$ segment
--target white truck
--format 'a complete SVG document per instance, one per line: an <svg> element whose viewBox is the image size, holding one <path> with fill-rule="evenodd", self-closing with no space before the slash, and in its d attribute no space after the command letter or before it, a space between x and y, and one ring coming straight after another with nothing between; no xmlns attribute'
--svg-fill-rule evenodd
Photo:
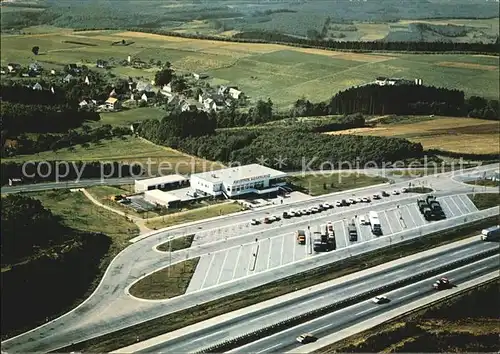
<svg viewBox="0 0 500 354"><path fill-rule="evenodd" d="M382 234L382 232L380 222L378 216L378 214L374 211L370 211L368 217L369 215L369 220L371 228L373 234L378 236Z"/></svg>

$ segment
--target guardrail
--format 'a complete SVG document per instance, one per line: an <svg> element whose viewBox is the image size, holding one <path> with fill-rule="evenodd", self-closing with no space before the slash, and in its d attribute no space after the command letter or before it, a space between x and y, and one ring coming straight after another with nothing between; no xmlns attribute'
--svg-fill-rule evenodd
<svg viewBox="0 0 500 354"><path fill-rule="evenodd" d="M257 331L251 332L240 336L203 349L194 353L195 354L216 353L225 352L253 342L257 340L296 326L306 322L325 315L333 311L353 305L357 303L368 299L379 293L391 291L418 281L420 281L443 272L487 257L499 252L496 248L495 249L487 250L453 262L446 265L437 267L406 278L385 285L350 297L344 300L316 309L269 326Z"/></svg>

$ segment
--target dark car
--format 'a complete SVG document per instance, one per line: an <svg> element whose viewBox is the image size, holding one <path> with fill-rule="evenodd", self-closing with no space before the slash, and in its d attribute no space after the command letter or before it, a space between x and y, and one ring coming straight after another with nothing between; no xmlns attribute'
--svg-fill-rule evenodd
<svg viewBox="0 0 500 354"><path fill-rule="evenodd" d="M381 194L383 197L387 197L390 196L387 192L383 191L382 190Z"/></svg>

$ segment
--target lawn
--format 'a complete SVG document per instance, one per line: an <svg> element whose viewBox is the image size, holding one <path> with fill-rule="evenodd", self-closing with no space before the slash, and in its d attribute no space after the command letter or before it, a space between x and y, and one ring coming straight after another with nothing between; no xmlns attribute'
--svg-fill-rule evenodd
<svg viewBox="0 0 500 354"><path fill-rule="evenodd" d="M500 150L499 145L500 125L494 121L470 118L461 118L443 117L436 119L407 124L392 124L378 125L374 127L358 128L327 133L332 135L345 134L367 135L405 138L414 142L419 142L423 145L424 149L436 149L458 153L477 154L498 154Z"/></svg>
<svg viewBox="0 0 500 354"><path fill-rule="evenodd" d="M500 182L489 179L478 179L478 180L466 182L468 184L477 186L496 187L500 187Z"/></svg>
<svg viewBox="0 0 500 354"><path fill-rule="evenodd" d="M155 107L141 107L137 108L115 112L100 113L101 120L96 124L110 124L114 126L130 126L130 124L141 121L151 119L160 119L167 115L165 111L159 108Z"/></svg>
<svg viewBox="0 0 500 354"><path fill-rule="evenodd" d="M500 194L488 193L475 193L477 194L469 195L469 197L473 202L478 209L481 210L486 209L500 205Z"/></svg>
<svg viewBox="0 0 500 354"><path fill-rule="evenodd" d="M11 158L4 158L2 162L14 161L18 162L33 161L50 161L54 160L65 161L114 161L143 164L142 165L148 174L148 158L151 173L154 174L160 173L164 175L178 172L182 174L195 172L206 171L213 167L214 170L223 166L213 162L190 156L169 148L156 145L135 137L129 137L121 139L104 140L98 143L93 143L88 147L84 147L80 145L76 146L74 150L62 149L55 151L47 151L31 155L22 155Z"/></svg>
<svg viewBox="0 0 500 354"><path fill-rule="evenodd" d="M369 176L362 174L353 173L348 175L339 173L334 173L328 174L312 174L302 177L289 177L288 180L293 187L292 188L299 190L314 196L342 191L351 189L364 187L376 184L385 183L389 180L385 178L377 176Z"/></svg>
<svg viewBox="0 0 500 354"><path fill-rule="evenodd" d="M218 204L199 208L171 215L166 215L147 222L146 226L151 229L159 229L188 222L196 221L218 216L230 214L244 210L244 207L234 201L233 203Z"/></svg>
<svg viewBox="0 0 500 354"><path fill-rule="evenodd" d="M53 191L41 192L27 194L27 195L40 200L45 207L49 209L56 215L61 217L65 225L80 230L92 232L102 232L111 238L113 243L109 252L110 259L128 244L128 240L138 235L139 231L135 225L121 216L103 209L89 201L81 192L71 192L68 190L57 190Z"/></svg>
<svg viewBox="0 0 500 354"><path fill-rule="evenodd" d="M107 31L86 33L61 31L62 32L39 35L11 36L2 38L2 64L13 61L25 64L37 60L43 65L67 64L73 62L91 65L98 59L126 59L130 53L146 61L153 59L171 62L174 69L180 72L205 72L210 75L210 82L220 84L229 83L237 85L253 100L271 98L277 108L286 108L302 96L316 102L329 99L335 93L355 85L373 81L376 76L396 76L410 79L421 78L425 84L464 90L467 95L477 95L496 100L499 94L498 73L498 57L456 54L430 55L349 53L271 44L235 43L172 37L144 33ZM122 77L135 76L153 77L155 70L140 70L117 66L110 71ZM123 39L136 42L129 46L110 46L111 42ZM35 58L30 49L35 43L41 47L41 54ZM86 46L64 43L69 40L90 43L97 46ZM380 32L380 28L375 30L366 28L366 36L371 31Z"/></svg>
<svg viewBox="0 0 500 354"><path fill-rule="evenodd" d="M157 247L157 250L165 252L174 252L183 249L191 247L191 245L194 239L195 235L196 234L192 234L178 238L176 238L171 241L166 242L162 244Z"/></svg>
<svg viewBox="0 0 500 354"><path fill-rule="evenodd" d="M198 258L186 260L158 271L142 279L133 285L130 289L130 294L136 297L144 299L165 299L170 298L184 294L187 288L198 263L199 257Z"/></svg>

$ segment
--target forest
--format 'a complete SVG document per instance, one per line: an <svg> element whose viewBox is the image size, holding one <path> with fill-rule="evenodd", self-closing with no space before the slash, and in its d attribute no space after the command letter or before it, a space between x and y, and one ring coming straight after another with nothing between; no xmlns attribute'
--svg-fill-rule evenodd
<svg viewBox="0 0 500 354"><path fill-rule="evenodd" d="M101 259L107 252L111 244L108 237L99 233L84 233L67 227L49 210L43 207L39 200L21 195L9 195L1 198L2 213L0 226L2 266L2 305L1 324L2 336L14 330L28 329L35 323L45 322L46 317L51 316L72 305L74 300L84 295L98 271Z"/></svg>

